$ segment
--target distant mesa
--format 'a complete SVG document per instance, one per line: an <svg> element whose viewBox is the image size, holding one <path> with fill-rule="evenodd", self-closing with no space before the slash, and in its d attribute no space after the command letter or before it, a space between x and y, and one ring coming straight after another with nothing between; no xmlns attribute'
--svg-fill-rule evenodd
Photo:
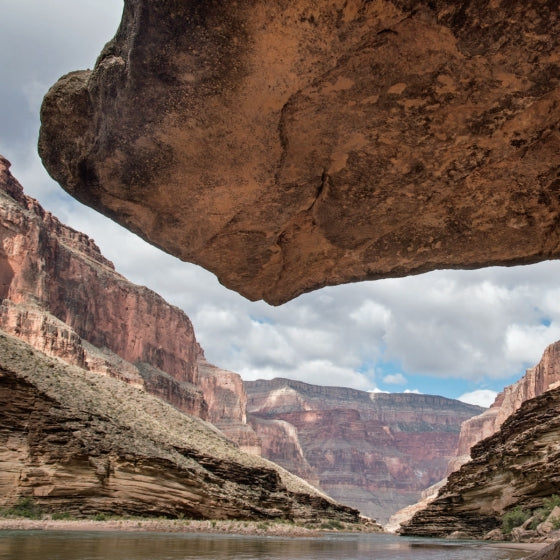
<svg viewBox="0 0 560 560"><path fill-rule="evenodd" d="M536 0L438 2L387 0L338 3L306 0L284 3L259 0L246 4L228 0L217 3L127 0L120 28L101 53L93 70L73 72L60 79L46 95L41 112L40 154L48 171L68 192L169 253L213 271L224 285L251 299L280 304L321 286L419 273L435 269L530 263L560 257L560 144L558 126L560 119L560 25L556 3Z"/></svg>

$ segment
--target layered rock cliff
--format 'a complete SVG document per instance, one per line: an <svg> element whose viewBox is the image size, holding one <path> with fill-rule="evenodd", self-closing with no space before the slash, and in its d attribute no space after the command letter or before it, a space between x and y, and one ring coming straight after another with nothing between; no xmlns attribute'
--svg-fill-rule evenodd
<svg viewBox="0 0 560 560"><path fill-rule="evenodd" d="M111 262L103 257L94 242L85 235L62 224L35 201L24 194L21 186L9 172L9 162L0 156L0 328L17 336L47 354L99 373L111 376L144 389L168 401L180 410L211 421L244 449L260 455L260 441L246 421L246 397L240 376L209 364L197 342L191 322L183 311L169 304L153 291L133 284L116 272Z"/></svg>
<svg viewBox="0 0 560 560"><path fill-rule="evenodd" d="M138 388L47 356L18 339L0 331L0 498L0 507L11 506L23 497L32 497L46 512L64 511L80 517L101 512L120 515L130 515L226 519L285 519L315 523L324 519L355 523L360 516L357 511L336 503L300 479L268 461L242 452L209 423L181 413L170 405Z"/></svg>
<svg viewBox="0 0 560 560"><path fill-rule="evenodd" d="M415 514L410 521L402 525L401 533L405 535L446 536L456 532L475 538L481 538L489 531L500 526L503 514L517 506L531 510L541 507L545 498L557 493L560 481L560 388L556 387L523 403L516 412L503 422L498 432L476 444L471 451L472 460L450 475L446 484L440 491L436 499L423 510Z"/></svg>
<svg viewBox="0 0 560 560"><path fill-rule="evenodd" d="M461 421L480 412L482 408L435 396L408 394L372 394L352 389L333 387L321 387L286 379L244 381L248 397L249 420L262 441L263 454L313 483L318 480L319 486L335 499L359 509L363 513L383 522L396 510L418 500L421 490L443 478L448 461L456 449ZM293 434L286 448L286 430Z"/></svg>
<svg viewBox="0 0 560 560"><path fill-rule="evenodd" d="M9 172L9 162L0 156L0 328L15 335L48 354L97 372L111 375L146 389L167 400L183 411L203 417L207 417L207 405L198 386L197 356L199 349L191 323L183 311L169 304L158 295L145 287L134 285L115 271L112 263L103 257L93 240L61 223L34 200L25 195L21 186Z"/></svg>
<svg viewBox="0 0 560 560"><path fill-rule="evenodd" d="M466 420L462 423L456 455L449 461L446 476L456 471L471 459L471 449L475 444L496 433L506 419L519 409L525 401L540 395L560 384L560 341L547 346L541 359L537 365L527 370L522 378L499 393L491 407L480 414ZM409 521L416 513L429 505L437 496L440 489L447 481L443 480L425 491L423 498L420 502L398 512L393 516L387 526L389 530L398 530L400 524Z"/></svg>
<svg viewBox="0 0 560 560"><path fill-rule="evenodd" d="M280 304L307 290L352 281L412 274L440 268L472 268L490 265L530 263L560 256L559 202L560 26L556 2L548 0L512 0L501 2L474 0L351 0L341 4L325 0L196 2L125 0L122 21L114 39L102 50L93 71L71 72L50 89L43 103L39 150L47 170L68 192L172 254L212 270L222 283L250 298Z"/></svg>
<svg viewBox="0 0 560 560"><path fill-rule="evenodd" d="M527 370L525 374L520 380L504 389L496 398L491 407L480 415L467 420L463 423L459 440L457 455L450 463L448 473L452 472L470 459L470 451L473 445L497 432L505 420L520 408L524 402L542 394L548 390L560 385L560 340L546 347L541 359L537 365Z"/></svg>

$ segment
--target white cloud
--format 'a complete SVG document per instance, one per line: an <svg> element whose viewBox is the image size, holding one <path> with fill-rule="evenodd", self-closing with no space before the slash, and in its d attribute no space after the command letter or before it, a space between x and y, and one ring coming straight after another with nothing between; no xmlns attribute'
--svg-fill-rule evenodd
<svg viewBox="0 0 560 560"><path fill-rule="evenodd" d="M407 384L407 380L402 373L397 373L395 374L389 374L384 376L383 378L383 382L388 384L397 385L405 385Z"/></svg>
<svg viewBox="0 0 560 560"><path fill-rule="evenodd" d="M462 395L456 400L466 403L480 406L488 408L492 405L498 393L495 391L483 389L479 389Z"/></svg>
<svg viewBox="0 0 560 560"><path fill-rule="evenodd" d="M549 325L527 325L513 324L508 326L506 330L505 341L505 353L510 359L531 365L538 362L545 348L550 344L560 339L560 322L554 322Z"/></svg>
<svg viewBox="0 0 560 560"><path fill-rule="evenodd" d="M402 391L406 394L423 394L417 389L410 390L409 389Z"/></svg>

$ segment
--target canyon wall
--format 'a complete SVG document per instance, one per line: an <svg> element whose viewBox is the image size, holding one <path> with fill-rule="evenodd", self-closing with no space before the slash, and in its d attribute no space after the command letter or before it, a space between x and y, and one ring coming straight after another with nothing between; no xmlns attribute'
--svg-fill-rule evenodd
<svg viewBox="0 0 560 560"><path fill-rule="evenodd" d="M497 432L506 419L519 409L524 402L542 394L550 389L560 385L560 340L546 347L541 359L537 365L527 370L525 374L520 380L504 389L496 398L492 406L481 414L465 421L462 425L456 457L450 461L448 473L452 472L470 459L470 450L475 444Z"/></svg>
<svg viewBox="0 0 560 560"><path fill-rule="evenodd" d="M337 500L357 508L363 513L383 522L397 509L417 501L422 490L441 479L457 445L460 425L463 420L481 412L482 408L435 396L408 394L373 394L346 388L316 386L286 379L244 381L248 397L249 420L262 441L264 455L314 483ZM288 430L291 435L289 441L284 435Z"/></svg>
<svg viewBox="0 0 560 560"><path fill-rule="evenodd" d="M205 418L207 414L207 405L198 386L197 355L199 351L192 325L185 313L145 287L134 285L115 271L112 263L103 257L94 242L85 235L62 224L35 201L24 194L22 187L9 173L9 162L0 157L0 328L17 336L50 355L60 357L71 363L141 386L172 403L181 410Z"/></svg>
<svg viewBox="0 0 560 560"><path fill-rule="evenodd" d="M503 514L517 506L530 510L542 507L543 499L557 493L560 482L560 387L555 387L532 399L526 401L504 422L496 433L476 444L471 450L471 460L449 476L447 482L438 495L426 508L416 513L411 520L402 525L401 534L423 536L448 536L454 533L480 539L488 532L500 526Z"/></svg>
<svg viewBox="0 0 560 560"><path fill-rule="evenodd" d="M0 499L0 507L12 506L22 498L31 498L46 512L65 512L78 517L89 516L102 512L107 514L222 519L286 520L317 524L327 521L359 523L359 511L338 504L300 479L266 460L244 453L210 424L194 417L183 414L167 403L138 388L47 356L19 339L0 331Z"/></svg>
<svg viewBox="0 0 560 560"><path fill-rule="evenodd" d="M116 272L111 262L104 258L93 240L61 223L34 200L24 194L21 186L9 172L9 162L0 156L0 328L19 337L47 354L96 372L114 377L139 387L171 403L180 410L210 420L244 449L255 454L260 454L260 441L246 421L246 398L240 375L217 368L205 361L189 318L183 311L169 304L157 294L147 288L133 284Z"/></svg>

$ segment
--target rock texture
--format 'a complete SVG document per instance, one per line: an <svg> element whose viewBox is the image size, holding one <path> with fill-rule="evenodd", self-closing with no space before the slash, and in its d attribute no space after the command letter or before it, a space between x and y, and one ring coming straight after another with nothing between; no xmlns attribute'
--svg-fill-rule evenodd
<svg viewBox="0 0 560 560"><path fill-rule="evenodd" d="M219 368L207 362L202 351L198 358L199 385L203 393L208 406L208 419L243 450L254 455L261 455L261 441L247 420L246 408L247 404L247 397L240 374Z"/></svg>
<svg viewBox="0 0 560 560"><path fill-rule="evenodd" d="M248 297L279 304L314 288L352 281L413 274L439 268L471 268L490 265L528 263L560 256L559 236L560 140L560 22L556 2L545 0L484 1L480 0L351 0L340 5L327 0L287 2L195 2L126 0L122 21L114 39L102 51L93 70L73 72L61 78L44 99L39 150L47 170L68 192L170 253L213 271L224 284Z"/></svg>
<svg viewBox="0 0 560 560"><path fill-rule="evenodd" d="M151 290L131 283L115 271L112 263L103 257L94 242L85 235L62 224L35 201L24 194L21 186L9 173L9 162L0 156L0 328L17 336L50 355L103 374L109 375L142 387L174 404L177 408L204 418L207 414L207 405L198 386L197 356L199 349L191 322L183 311L169 304Z"/></svg>
<svg viewBox="0 0 560 560"><path fill-rule="evenodd" d="M303 481L264 459L243 453L209 423L183 414L170 405L138 388L46 356L20 340L0 331L0 498L0 507L11 506L22 497L31 497L46 511L66 511L78 517L103 512L120 515L130 515L227 519L287 519L312 523L327 520L355 523L360 519L357 511L337 504Z"/></svg>
<svg viewBox="0 0 560 560"><path fill-rule="evenodd" d="M507 387L499 394L491 407L478 416L473 417L467 420L462 424L457 453L456 457L450 461L448 473L453 472L470 459L470 451L473 445L497 432L505 420L520 408L524 402L560 385L560 340L546 347L541 359L537 365L527 370L524 376L517 382Z"/></svg>
<svg viewBox="0 0 560 560"><path fill-rule="evenodd" d="M456 449L460 425L463 420L480 412L481 408L440 397L409 394L372 394L357 390L335 387L321 387L286 379L244 381L248 397L249 420L262 441L263 455L320 487L335 499L357 508L363 513L384 523L393 512L418 500L421 490L443 478L448 460Z"/></svg>
<svg viewBox="0 0 560 560"><path fill-rule="evenodd" d="M560 388L556 387L524 403L519 409L504 422L496 434L476 444L471 451L472 460L450 475L447 484L441 489L437 498L425 509L417 513L410 522L402 525L401 533L406 535L447 536L456 532L472 537L479 538L501 525L501 518L505 512L517 506L532 510L542 506L543 499L557 493L560 482Z"/></svg>

